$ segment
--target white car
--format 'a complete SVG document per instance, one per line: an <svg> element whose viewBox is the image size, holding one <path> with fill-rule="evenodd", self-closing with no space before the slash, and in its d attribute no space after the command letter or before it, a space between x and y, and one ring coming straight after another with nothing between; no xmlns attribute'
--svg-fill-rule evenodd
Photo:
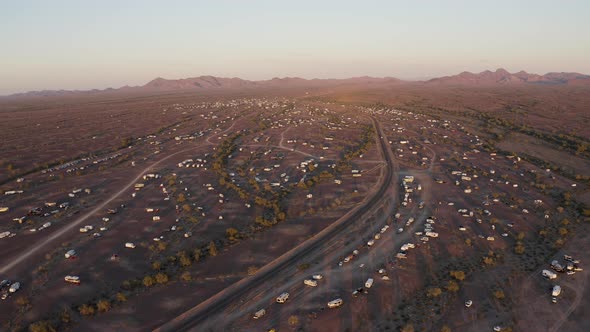
<svg viewBox="0 0 590 332"><path fill-rule="evenodd" d="M312 276L312 279L316 280L320 280L324 278L323 277L321 274L316 274Z"/></svg>
<svg viewBox="0 0 590 332"><path fill-rule="evenodd" d="M367 288L371 288L373 284L374 281L373 278L369 278L365 283L365 287Z"/></svg>
<svg viewBox="0 0 590 332"><path fill-rule="evenodd" d="M465 302L465 306L468 308L471 307L472 303L473 304L472 300L468 300Z"/></svg>

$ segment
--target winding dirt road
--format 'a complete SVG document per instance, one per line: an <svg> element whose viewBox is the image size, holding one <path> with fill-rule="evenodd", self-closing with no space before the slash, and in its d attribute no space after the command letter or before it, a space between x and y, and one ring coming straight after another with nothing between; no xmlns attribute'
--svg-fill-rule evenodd
<svg viewBox="0 0 590 332"><path fill-rule="evenodd" d="M238 301L250 292L270 281L274 277L281 276L283 271L293 269L296 263L314 254L330 240L334 240L349 228L358 225L360 220L365 220L374 213L376 208L383 205L385 199L389 199L387 194L392 188L395 193L397 189L397 182L393 176L397 168L393 161L393 157L386 138L377 120L372 117L373 124L379 134L378 144L386 164L384 175L381 179L377 189L370 195L357 207L313 237L266 265L253 276L241 280L189 310L154 331L187 331L196 329L198 325L206 321L213 316L218 315L225 309ZM203 330L200 326L198 330Z"/></svg>

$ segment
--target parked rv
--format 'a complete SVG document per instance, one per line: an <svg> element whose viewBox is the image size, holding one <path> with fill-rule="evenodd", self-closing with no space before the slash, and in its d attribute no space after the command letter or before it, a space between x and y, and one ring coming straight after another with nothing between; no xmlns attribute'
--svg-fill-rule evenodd
<svg viewBox="0 0 590 332"><path fill-rule="evenodd" d="M549 279L555 279L557 276L558 275L554 272L546 269L542 271L543 278L544 277L545 277Z"/></svg>
<svg viewBox="0 0 590 332"><path fill-rule="evenodd" d="M310 279L305 279L304 282L304 284L312 287L316 287L318 283L317 282L316 280Z"/></svg>
<svg viewBox="0 0 590 332"><path fill-rule="evenodd" d="M64 277L64 281L69 283L76 284L80 284L80 278L78 276L74 276L68 275Z"/></svg>
<svg viewBox="0 0 590 332"><path fill-rule="evenodd" d="M255 313L253 317L254 319L258 319L265 315L266 313L265 309L261 309L259 310Z"/></svg>
<svg viewBox="0 0 590 332"><path fill-rule="evenodd" d="M76 257L76 251L72 249L72 250L67 251L64 255L66 259L72 259Z"/></svg>
<svg viewBox="0 0 590 332"><path fill-rule="evenodd" d="M276 302L279 303L284 303L288 300L289 296L289 293L285 292L281 294L276 298Z"/></svg>
<svg viewBox="0 0 590 332"><path fill-rule="evenodd" d="M20 289L20 283L18 282L13 283L10 287L9 290L10 293L14 293Z"/></svg>
<svg viewBox="0 0 590 332"><path fill-rule="evenodd" d="M327 304L329 308L335 308L339 307L343 304L343 300L341 298L337 298L337 299L331 301Z"/></svg>

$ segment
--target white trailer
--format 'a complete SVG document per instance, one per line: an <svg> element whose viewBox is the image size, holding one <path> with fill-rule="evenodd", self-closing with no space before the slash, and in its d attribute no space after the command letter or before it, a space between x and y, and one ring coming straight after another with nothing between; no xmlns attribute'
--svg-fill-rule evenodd
<svg viewBox="0 0 590 332"><path fill-rule="evenodd" d="M341 298L337 298L337 299L331 301L327 304L329 308L335 308L339 307L343 304L343 300Z"/></svg>
<svg viewBox="0 0 590 332"><path fill-rule="evenodd" d="M255 313L253 317L254 319L258 319L265 315L266 313L265 309L261 309L259 310Z"/></svg>
<svg viewBox="0 0 590 332"><path fill-rule="evenodd" d="M288 300L289 296L289 293L285 292L281 294L276 298L276 302L279 303L284 303Z"/></svg>
<svg viewBox="0 0 590 332"><path fill-rule="evenodd" d="M553 279L557 278L557 274L555 272L548 270L544 269L542 272L542 276L547 278L549 279Z"/></svg>

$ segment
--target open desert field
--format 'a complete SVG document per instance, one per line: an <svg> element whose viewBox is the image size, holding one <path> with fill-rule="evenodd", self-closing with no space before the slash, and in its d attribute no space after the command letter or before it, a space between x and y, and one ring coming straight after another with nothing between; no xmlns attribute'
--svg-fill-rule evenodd
<svg viewBox="0 0 590 332"><path fill-rule="evenodd" d="M585 329L583 321L587 276L589 212L588 141L587 88L539 87L517 90L448 87L395 83L371 85L356 83L245 90L218 90L207 93L180 92L129 95L114 93L86 96L14 97L1 100L0 197L0 261L0 275L3 280L0 320L3 330L124 331L260 331L265 330L420 331L529 330L549 326L551 331ZM561 286L561 293L552 303L552 286ZM280 293L289 293L284 303L276 303ZM548 270L555 279L543 278L542 271ZM8 287L18 281L20 287L12 293ZM564 120L561 109L573 115Z"/></svg>

